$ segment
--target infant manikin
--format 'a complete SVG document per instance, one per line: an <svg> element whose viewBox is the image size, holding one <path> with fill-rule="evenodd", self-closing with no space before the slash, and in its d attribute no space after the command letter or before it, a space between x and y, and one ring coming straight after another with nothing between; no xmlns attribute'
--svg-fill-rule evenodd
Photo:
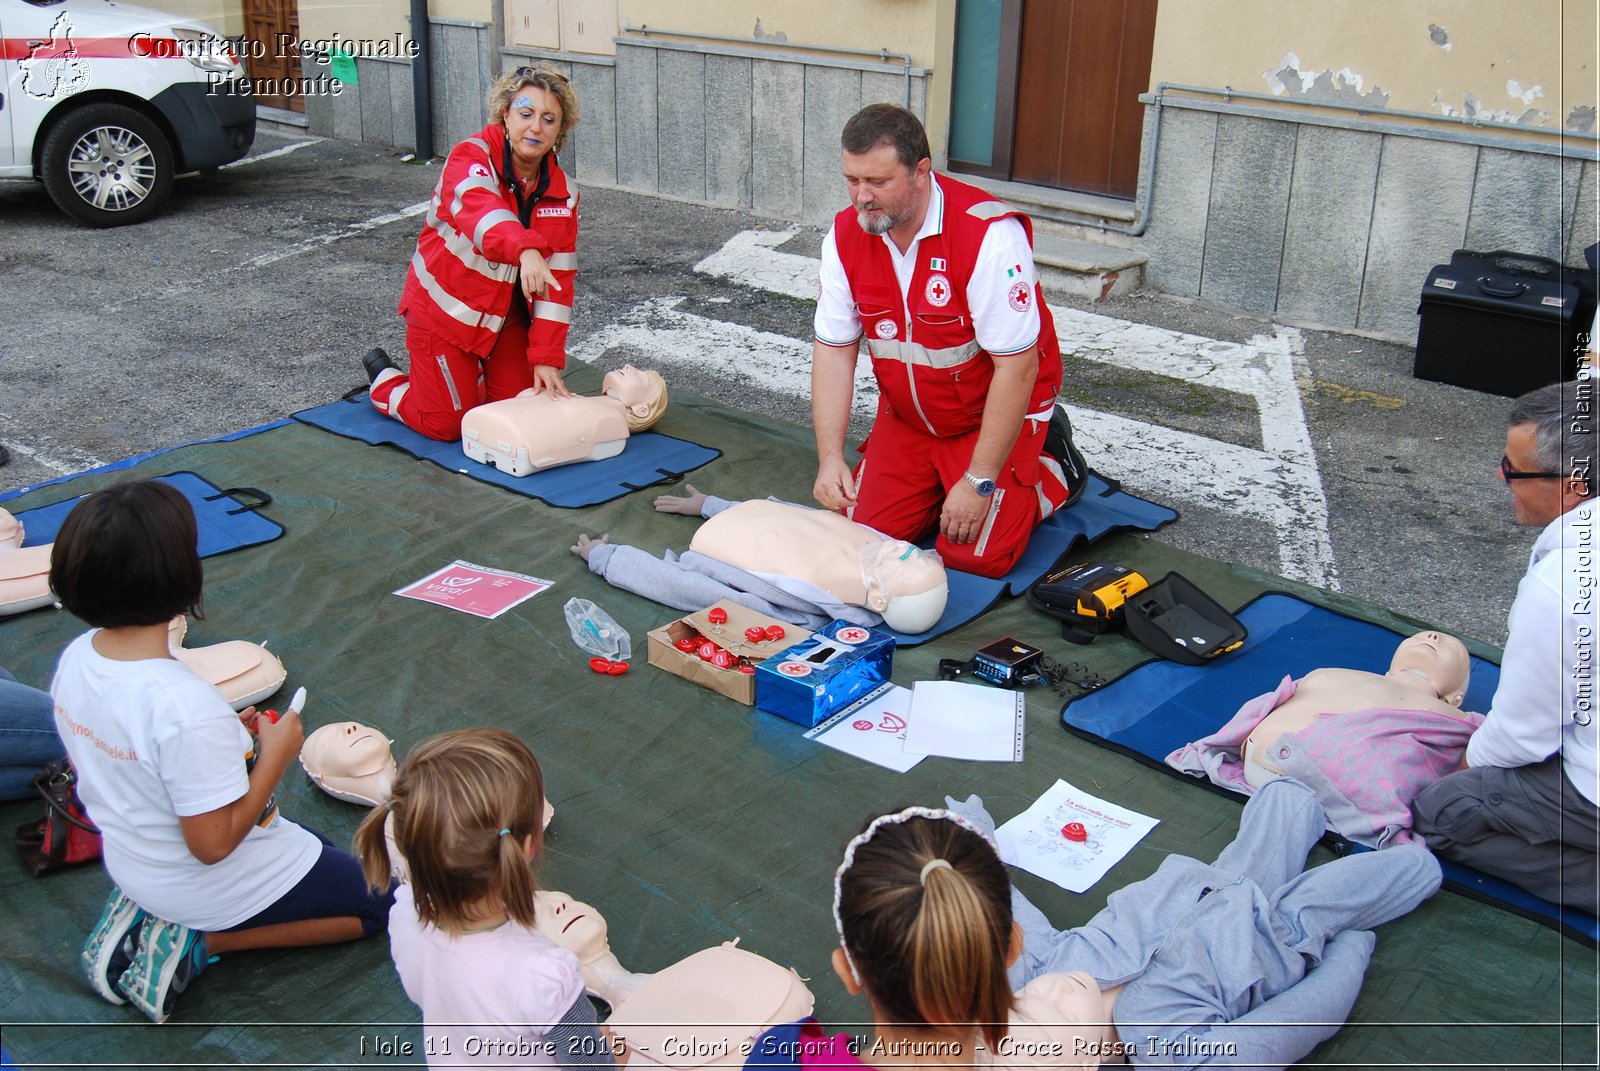
<svg viewBox="0 0 1600 1071"><path fill-rule="evenodd" d="M1286 773L1273 762L1272 747L1283 734L1302 732L1317 718L1377 709L1429 711L1459 719L1470 672L1469 653L1458 638L1434 631L1423 631L1406 638L1398 646L1386 674L1343 668L1323 668L1312 671L1296 683L1295 695L1269 712L1249 735L1242 750L1246 782L1258 789L1268 781Z"/></svg>
<svg viewBox="0 0 1600 1071"><path fill-rule="evenodd" d="M648 429L659 420L667 405L667 388L660 374L627 366L605 374L600 395L560 397L530 388L513 397L476 407L465 414L462 425L462 447L467 456L516 476L582 461L606 459L622 452L631 433Z"/></svg>
<svg viewBox="0 0 1600 1071"><path fill-rule="evenodd" d="M742 1066L746 1053L740 1049L775 1025L803 1018L813 1011L813 996L796 972L736 947L736 941L701 950L653 975L628 972L610 950L606 921L594 908L560 892L542 891L536 894L536 924L539 931L578 957L587 990L613 1007L606 1026L630 1045L630 1064L681 1069ZM671 1044L691 1026L694 1033L694 1045Z"/></svg>
<svg viewBox="0 0 1600 1071"><path fill-rule="evenodd" d="M378 806L388 800L397 771L390 740L377 730L353 721L327 723L305 737L299 758L307 774L318 787L336 798L370 807Z"/></svg>

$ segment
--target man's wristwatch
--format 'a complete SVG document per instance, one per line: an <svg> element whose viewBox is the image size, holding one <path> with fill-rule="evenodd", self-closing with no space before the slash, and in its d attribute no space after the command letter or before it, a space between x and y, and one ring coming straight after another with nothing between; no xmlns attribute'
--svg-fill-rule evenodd
<svg viewBox="0 0 1600 1071"><path fill-rule="evenodd" d="M980 478L969 471L963 474L963 479L982 497L990 497L996 491L996 484L992 479Z"/></svg>

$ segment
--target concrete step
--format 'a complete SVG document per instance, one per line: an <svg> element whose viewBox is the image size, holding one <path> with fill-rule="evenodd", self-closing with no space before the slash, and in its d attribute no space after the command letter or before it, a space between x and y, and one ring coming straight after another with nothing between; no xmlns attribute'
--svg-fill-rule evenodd
<svg viewBox="0 0 1600 1071"><path fill-rule="evenodd" d="M1133 236L1106 230L1106 226L1126 226L1136 218L1136 208L1133 202L1098 195L1027 184L964 176L968 180L993 194L1013 207L1028 214L1033 221L1036 235L1052 235L1065 239L1094 242L1125 249L1134 248Z"/></svg>
<svg viewBox="0 0 1600 1071"><path fill-rule="evenodd" d="M256 108L257 124L257 132L273 133L283 136L303 136L308 133L308 120L302 112L265 106L258 104Z"/></svg>
<svg viewBox="0 0 1600 1071"><path fill-rule="evenodd" d="M1147 256L1143 253L1092 242L1036 233L1034 261L1047 297L1061 295L1102 302L1112 295L1130 292L1144 286Z"/></svg>

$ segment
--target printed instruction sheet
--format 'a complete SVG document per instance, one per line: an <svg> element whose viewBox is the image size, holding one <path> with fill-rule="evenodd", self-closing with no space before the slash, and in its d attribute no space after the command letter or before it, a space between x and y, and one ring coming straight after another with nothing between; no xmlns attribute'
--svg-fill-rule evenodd
<svg viewBox="0 0 1600 1071"><path fill-rule="evenodd" d="M1060 779L1035 802L995 832L1002 860L1077 893L1088 891L1160 821L1097 798ZM1083 828L1072 830L1072 840L1064 830L1073 823Z"/></svg>

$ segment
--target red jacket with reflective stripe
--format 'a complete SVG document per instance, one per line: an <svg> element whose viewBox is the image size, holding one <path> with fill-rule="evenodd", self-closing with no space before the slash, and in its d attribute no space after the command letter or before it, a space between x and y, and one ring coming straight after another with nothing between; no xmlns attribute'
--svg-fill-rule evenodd
<svg viewBox="0 0 1600 1071"><path fill-rule="evenodd" d="M994 358L978 346L965 294L985 234L991 222L1016 216L1032 244L1031 221L982 190L940 174L937 179L944 196L940 232L921 239L909 288L909 310L883 239L861 230L853 207L841 211L834 221L834 239L848 280L882 396L898 418L941 437L954 437L979 428L994 368ZM1028 412L1038 412L1054 402L1062 379L1060 352L1053 321L1038 284L1015 299L1036 301L1042 328L1037 342L1039 365Z"/></svg>
<svg viewBox="0 0 1600 1071"><path fill-rule="evenodd" d="M412 259L399 310L402 316L419 318L426 327L473 354L486 357L495 344L513 300L524 300L516 283L520 253L535 248L545 257L562 289L549 288L545 296L532 302L528 363L564 367L566 338L571 316L576 260L578 194L552 157L550 186L535 206L528 229L520 224L509 176L501 175L505 134L501 124L490 124L482 132L455 145L445 163Z"/></svg>

